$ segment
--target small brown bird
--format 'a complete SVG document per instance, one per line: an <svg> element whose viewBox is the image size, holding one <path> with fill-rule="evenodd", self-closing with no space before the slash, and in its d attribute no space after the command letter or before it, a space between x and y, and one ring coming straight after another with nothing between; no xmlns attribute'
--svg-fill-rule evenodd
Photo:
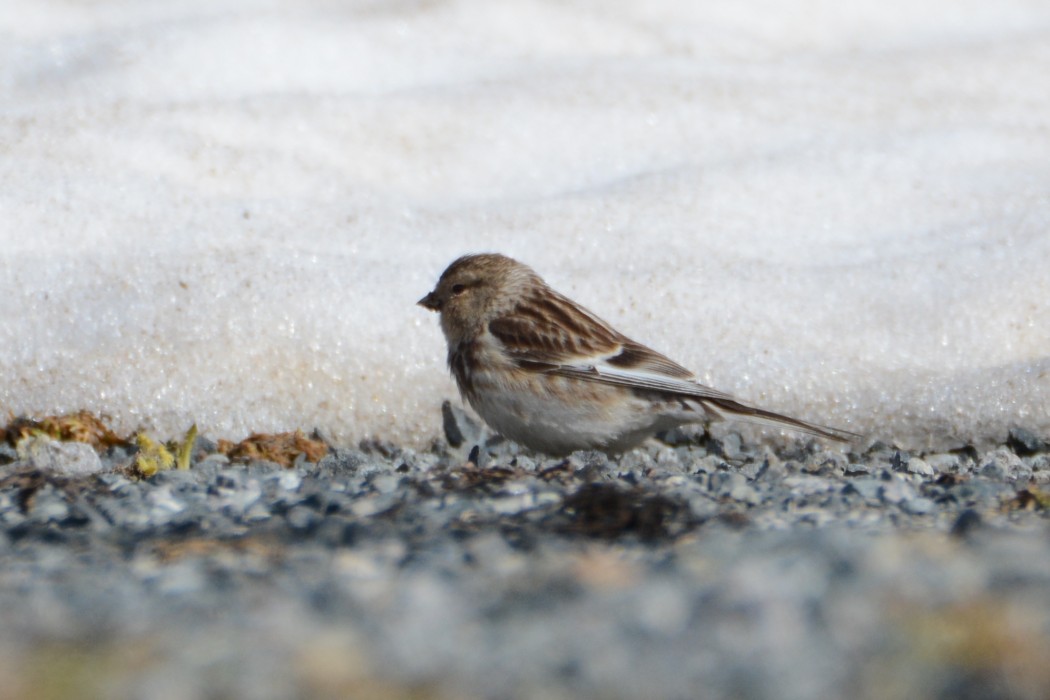
<svg viewBox="0 0 1050 700"><path fill-rule="evenodd" d="M541 452L558 455L585 448L617 453L629 449L656 433L685 424L727 418L778 424L792 429L843 442L859 436L847 431L821 426L742 403L730 395L698 383L691 372L666 357L626 337L586 309L549 287L530 267L500 254L479 254L460 257L444 271L435 289L417 303L440 314L440 323L448 345L448 365L464 398L493 429L510 439Z"/></svg>

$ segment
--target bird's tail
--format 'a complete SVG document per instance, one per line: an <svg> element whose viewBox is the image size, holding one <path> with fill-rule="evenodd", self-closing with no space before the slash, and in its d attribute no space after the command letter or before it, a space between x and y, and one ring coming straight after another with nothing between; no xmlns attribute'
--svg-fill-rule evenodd
<svg viewBox="0 0 1050 700"><path fill-rule="evenodd" d="M741 403L733 399L725 398L709 398L702 401L705 410L723 420L743 420L749 422L784 427L839 442L850 443L864 436L860 434L845 430L816 424Z"/></svg>

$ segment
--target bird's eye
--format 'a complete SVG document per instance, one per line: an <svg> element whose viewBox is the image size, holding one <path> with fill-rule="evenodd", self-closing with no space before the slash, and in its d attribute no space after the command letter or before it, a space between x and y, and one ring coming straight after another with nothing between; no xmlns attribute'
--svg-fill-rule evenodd
<svg viewBox="0 0 1050 700"><path fill-rule="evenodd" d="M453 295L458 295L465 291L466 287L462 284L456 284L452 286L451 291Z"/></svg>

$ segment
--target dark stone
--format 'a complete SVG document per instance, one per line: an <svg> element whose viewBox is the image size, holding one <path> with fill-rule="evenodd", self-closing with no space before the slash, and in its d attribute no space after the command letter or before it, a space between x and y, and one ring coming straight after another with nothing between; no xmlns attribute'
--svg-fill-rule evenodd
<svg viewBox="0 0 1050 700"><path fill-rule="evenodd" d="M741 436L737 433L729 433L719 438L710 440L710 449L712 453L724 457L727 461L734 462L741 460L745 457L742 440Z"/></svg>
<svg viewBox="0 0 1050 700"><path fill-rule="evenodd" d="M880 494L883 484L880 480L872 478L858 478L849 482L843 487L842 492L845 495L856 494L865 500L873 503L879 500Z"/></svg>
<svg viewBox="0 0 1050 700"><path fill-rule="evenodd" d="M613 539L632 534L645 541L651 541L668 537L684 529L683 516L690 516L689 507L660 494L646 494L636 489L627 490L608 483L594 482L586 484L565 499L561 512L568 517L568 523L560 528L563 532L607 539Z"/></svg>
<svg viewBox="0 0 1050 700"><path fill-rule="evenodd" d="M983 523L983 519L977 511L972 509L965 509L957 518L950 531L950 535L961 538L966 538L973 534Z"/></svg>
<svg viewBox="0 0 1050 700"><path fill-rule="evenodd" d="M668 445L674 447L695 445L702 446L707 444L707 434L701 426L697 425L681 426L655 434L655 438Z"/></svg>
<svg viewBox="0 0 1050 700"><path fill-rule="evenodd" d="M848 477L856 477L869 475L870 471L867 465L855 463L849 463L845 468L844 475Z"/></svg>
<svg viewBox="0 0 1050 700"><path fill-rule="evenodd" d="M1018 456L1030 456L1040 452L1047 451L1049 446L1047 441L1043 440L1030 430L1020 427L1010 428L1007 444Z"/></svg>
<svg viewBox="0 0 1050 700"><path fill-rule="evenodd" d="M966 446L953 450L949 450L949 454L955 454L962 459L966 459L973 463L978 462L980 455L977 449L972 445L966 445Z"/></svg>
<svg viewBox="0 0 1050 700"><path fill-rule="evenodd" d="M0 442L0 464L9 464L18 460L18 455L16 449L6 442Z"/></svg>
<svg viewBox="0 0 1050 700"><path fill-rule="evenodd" d="M391 441L374 438L368 438L360 441L358 446L361 451L367 454L377 454L385 458L391 460L401 455L402 449Z"/></svg>
<svg viewBox="0 0 1050 700"><path fill-rule="evenodd" d="M462 410L452 405L447 399L442 405L442 412L443 426L447 442L453 447L459 447L469 441L475 441L480 437L481 429L477 423Z"/></svg>
<svg viewBox="0 0 1050 700"><path fill-rule="evenodd" d="M894 471L906 471L910 456L907 452L898 450L895 451L891 460L891 465Z"/></svg>
<svg viewBox="0 0 1050 700"><path fill-rule="evenodd" d="M1006 472L1002 466L995 461L991 461L983 466L980 471L980 475L983 477L996 480L1003 480L1006 476Z"/></svg>

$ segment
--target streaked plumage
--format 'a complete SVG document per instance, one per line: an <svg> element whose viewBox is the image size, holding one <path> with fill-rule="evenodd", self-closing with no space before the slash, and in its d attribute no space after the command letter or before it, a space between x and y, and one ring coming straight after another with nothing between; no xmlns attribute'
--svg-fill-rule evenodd
<svg viewBox="0 0 1050 700"><path fill-rule="evenodd" d="M548 454L562 454L583 448L618 452L631 448L653 434L680 425L720 418L769 422L834 440L847 441L855 435L744 404L729 395L698 383L690 371L661 354L624 336L586 309L549 287L531 268L501 254L462 256L446 269L435 288L418 303L438 313L448 345L448 365L464 397L493 429L510 439Z"/></svg>

